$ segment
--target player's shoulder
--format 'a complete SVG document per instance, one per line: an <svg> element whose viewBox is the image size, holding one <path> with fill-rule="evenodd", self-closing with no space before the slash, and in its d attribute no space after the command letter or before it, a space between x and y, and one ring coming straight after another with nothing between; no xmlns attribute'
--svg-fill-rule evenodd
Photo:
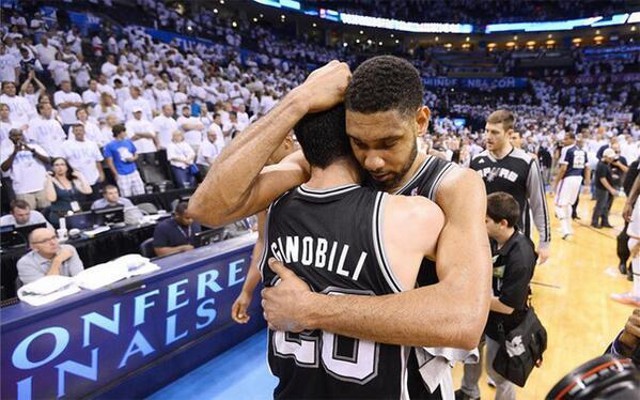
<svg viewBox="0 0 640 400"><path fill-rule="evenodd" d="M527 163L529 163L534 160L533 155L521 149L514 148L512 152L507 156L513 159L520 160L521 160Z"/></svg>
<svg viewBox="0 0 640 400"><path fill-rule="evenodd" d="M423 196L412 196L388 195L385 208L385 212L389 214L392 218L394 223L402 224L405 226L418 226L423 227L426 225L442 224L444 221L444 214L440 207L434 202Z"/></svg>

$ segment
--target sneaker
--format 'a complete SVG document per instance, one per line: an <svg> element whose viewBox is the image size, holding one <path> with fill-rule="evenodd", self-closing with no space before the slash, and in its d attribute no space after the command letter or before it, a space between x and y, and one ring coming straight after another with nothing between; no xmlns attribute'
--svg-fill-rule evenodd
<svg viewBox="0 0 640 400"><path fill-rule="evenodd" d="M487 378L487 382L488 386L495 389L496 388L496 384L494 380L489 376Z"/></svg>
<svg viewBox="0 0 640 400"><path fill-rule="evenodd" d="M627 274L627 270L626 263L620 263L618 267L621 274L625 275Z"/></svg>
<svg viewBox="0 0 640 400"><path fill-rule="evenodd" d="M611 299L615 301L623 304L630 305L636 307L640 307L640 297L636 296L634 296L630 293L623 293L619 294L611 294Z"/></svg>
<svg viewBox="0 0 640 400"><path fill-rule="evenodd" d="M604 223L600 226L603 228L614 228L614 226L613 226L608 223Z"/></svg>
<svg viewBox="0 0 640 400"><path fill-rule="evenodd" d="M592 223L590 226L596 229L600 229L601 227L601 225Z"/></svg>
<svg viewBox="0 0 640 400"><path fill-rule="evenodd" d="M572 218L574 220L581 220L581 217L577 215L573 215Z"/></svg>
<svg viewBox="0 0 640 400"><path fill-rule="evenodd" d="M468 395L460 389L459 389L454 392L455 398L455 400L480 400L480 397L475 397L475 398Z"/></svg>

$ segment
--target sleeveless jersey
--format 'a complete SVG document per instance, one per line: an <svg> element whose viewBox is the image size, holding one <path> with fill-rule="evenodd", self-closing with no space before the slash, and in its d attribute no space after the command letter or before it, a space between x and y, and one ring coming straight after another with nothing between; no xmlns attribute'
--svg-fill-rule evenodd
<svg viewBox="0 0 640 400"><path fill-rule="evenodd" d="M303 185L284 195L271 206L266 226L265 249L260 265L265 286L276 285L278 278L266 264L267 257L276 257L288 266L315 291L329 295L353 294L360 295L383 295L398 292L402 290L387 261L381 238L382 212L386 194L356 185L349 185L327 190L312 190ZM274 393L274 398L408 398L406 379L408 349L402 346L390 345L351 338L319 330L307 331L298 334L269 330L268 361L272 373L280 379Z"/></svg>
<svg viewBox="0 0 640 400"><path fill-rule="evenodd" d="M408 195L412 196L419 195L427 198L435 202L436 192L442 180L453 168L457 168L456 164L434 156L428 155L422 165L410 180L401 188L394 193L400 195ZM417 286L425 286L434 284L438 282L435 266L434 262L427 259L423 259L417 280Z"/></svg>
<svg viewBox="0 0 640 400"><path fill-rule="evenodd" d="M567 168L563 178L570 176L583 176L585 167L588 163L587 153L583 150L579 148L575 145L566 146L562 148L560 157L558 162L561 164L566 164Z"/></svg>

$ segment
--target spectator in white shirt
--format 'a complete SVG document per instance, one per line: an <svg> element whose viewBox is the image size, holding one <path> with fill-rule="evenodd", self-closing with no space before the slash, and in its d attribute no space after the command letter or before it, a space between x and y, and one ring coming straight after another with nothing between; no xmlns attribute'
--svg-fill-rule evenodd
<svg viewBox="0 0 640 400"><path fill-rule="evenodd" d="M89 82L89 86L82 94L82 98L85 105L91 105L91 107L95 107L99 104L100 100L100 93L98 89L98 81L92 78Z"/></svg>
<svg viewBox="0 0 640 400"><path fill-rule="evenodd" d="M46 207L50 204L46 197L44 189L45 185L47 172L45 167L49 162L49 158L47 152L38 145L34 144L27 145L24 135L19 129L14 129L10 131L9 138L0 145L0 168L3 173L8 173L11 179L16 198L27 201L32 209L42 209Z"/></svg>
<svg viewBox="0 0 640 400"><path fill-rule="evenodd" d="M246 125L242 123L238 120L237 113L236 111L229 111L229 121L223 125L223 133L227 141L229 141L242 132L246 127Z"/></svg>
<svg viewBox="0 0 640 400"><path fill-rule="evenodd" d="M191 146L185 141L183 133L178 130L173 133L171 142L167 148L167 158L170 162L175 184L177 188L184 188L193 187L195 184L195 176L191 171L190 167L194 162L196 155Z"/></svg>
<svg viewBox="0 0 640 400"><path fill-rule="evenodd" d="M104 74L100 74L98 78L98 84L97 86L98 90L101 94L103 93L107 93L111 95L113 99L116 99L116 93L114 89L108 82L108 78Z"/></svg>
<svg viewBox="0 0 640 400"><path fill-rule="evenodd" d="M9 133L11 129L20 129L21 131L25 131L29 125L23 124L15 123L11 120L9 106L3 103L0 103L0 142L4 141L4 140L9 138Z"/></svg>
<svg viewBox="0 0 640 400"><path fill-rule="evenodd" d="M92 188L92 192L94 197L98 196L100 191L100 184L106 179L102 165L103 157L97 144L93 141L86 139L85 126L79 123L73 126L73 140L70 139L65 142L63 149L63 155L71 167L81 173Z"/></svg>
<svg viewBox="0 0 640 400"><path fill-rule="evenodd" d="M155 153L157 150L157 139L155 131L151 122L143 117L143 110L140 106L133 109L133 119L129 120L125 125L127 133L134 144L138 153L142 156L143 162L151 163L155 162Z"/></svg>
<svg viewBox="0 0 640 400"><path fill-rule="evenodd" d="M176 121L173 117L174 111L172 105L169 104L162 107L162 114L153 119L152 124L156 133L159 148L166 149L169 143L171 143L173 132L179 129Z"/></svg>
<svg viewBox="0 0 640 400"><path fill-rule="evenodd" d="M108 78L109 78L115 74L116 74L118 68L115 63L115 57L112 53L107 56L107 61L101 66L101 70L100 72L106 76Z"/></svg>
<svg viewBox="0 0 640 400"><path fill-rule="evenodd" d="M57 157L62 155L62 150L63 144L67 137L62 127L58 121L53 118L52 107L50 103L40 103L37 107L40 117L30 121L29 128L27 132L27 138L31 141L39 145L43 148L48 149L48 154L53 157Z"/></svg>
<svg viewBox="0 0 640 400"><path fill-rule="evenodd" d="M141 109L143 113L144 119L151 121L153 117L152 111L148 101L141 96L141 91L139 87L133 86L129 90L130 98L124 101L123 110L126 120L128 121L133 118L133 110L139 108Z"/></svg>
<svg viewBox="0 0 640 400"><path fill-rule="evenodd" d="M76 112L77 124L80 124L84 126L84 135L87 140L94 142L101 148L112 140L112 134L104 135L99 126L89 119L89 116L86 107L79 107ZM69 140L73 141L74 139L73 131L75 124L69 129L67 136Z"/></svg>
<svg viewBox="0 0 640 400"><path fill-rule="evenodd" d="M199 147L196 162L200 171L201 177L205 177L207 174L211 165L215 159L219 155L221 150L216 143L218 135L215 130L210 129L207 134L207 138L203 140L201 146Z"/></svg>
<svg viewBox="0 0 640 400"><path fill-rule="evenodd" d="M117 123L124 123L124 114L121 108L114 102L114 98L108 93L102 93L100 97L100 103L93 110L94 117L100 122L105 121L108 116L111 115L115 116Z"/></svg>
<svg viewBox="0 0 640 400"><path fill-rule="evenodd" d="M71 91L71 83L68 79L61 82L59 91L55 92L54 97L54 102L59 111L60 117L66 131L69 125L75 124L77 122L76 113L77 108L83 105L82 99L78 93Z"/></svg>
<svg viewBox="0 0 640 400"><path fill-rule="evenodd" d="M34 71L30 71L27 78L22 85L20 89L20 95L27 99L29 103L32 107L36 107L38 100L42 94L46 93L46 87L42 83L36 76ZM36 84L39 89L36 90Z"/></svg>
<svg viewBox="0 0 640 400"><path fill-rule="evenodd" d="M56 53L58 52L58 49L50 44L47 36L43 35L40 40L40 43L35 46L38 58L42 64L45 69L48 67L51 62L55 60Z"/></svg>
<svg viewBox="0 0 640 400"><path fill-rule="evenodd" d="M70 64L62 60L62 53L56 53L55 59L51 62L47 68L50 72L54 81L55 85L60 86L63 81L70 81L69 68Z"/></svg>
<svg viewBox="0 0 640 400"><path fill-rule="evenodd" d="M12 82L3 82L2 87L3 93L0 97L0 103L3 103L9 106L11 120L16 123L21 124L28 124L29 120L36 117L37 115L35 108L31 105L27 99L21 96L16 96L16 85Z"/></svg>
<svg viewBox="0 0 640 400"><path fill-rule="evenodd" d="M191 115L191 107L187 105L182 107L182 115L176 120L179 127L184 133L185 141L197 152L202 140L204 125L198 118Z"/></svg>
<svg viewBox="0 0 640 400"><path fill-rule="evenodd" d="M6 50L6 46L0 41L0 82L13 82L14 84L17 82L17 78L19 74L19 58L14 55L10 53Z"/></svg>

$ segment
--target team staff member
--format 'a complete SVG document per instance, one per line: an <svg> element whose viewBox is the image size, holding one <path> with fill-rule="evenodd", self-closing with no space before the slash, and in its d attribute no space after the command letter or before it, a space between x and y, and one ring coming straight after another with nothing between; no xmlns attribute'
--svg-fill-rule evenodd
<svg viewBox="0 0 640 400"><path fill-rule="evenodd" d="M489 115L486 124L486 150L472 159L470 167L481 175L485 183L487 194L501 191L511 194L520 205L520 221L518 225L525 235L529 235L531 222L529 216L529 209L533 214L533 219L539 234L539 246L538 251L540 264L546 262L550 254L551 229L549 219L542 176L536 160L532 155L512 146L509 139L514 129L515 121L514 115L506 110L498 110Z"/></svg>
<svg viewBox="0 0 640 400"><path fill-rule="evenodd" d="M613 182L611 170L611 163L616 159L617 155L613 149L607 148L603 153L601 160L598 162L595 173L595 189L596 203L593 210L591 226L598 229L603 227L608 228L614 227L609 222L609 203L612 197L618 196L618 190L613 186Z"/></svg>
<svg viewBox="0 0 640 400"><path fill-rule="evenodd" d="M191 218L187 212L188 203L184 202L180 202L176 207L173 217L165 220L158 224L154 230L153 245L157 257L190 250L194 249L194 243L195 235L201 231L200 225Z"/></svg>
<svg viewBox="0 0 640 400"><path fill-rule="evenodd" d="M585 182L585 188L590 188L590 169L588 165L588 157L586 151L576 146L576 137L574 133L567 133L564 138L564 146L561 151L560 157L558 162L559 168L556 178L555 189L555 197L556 213L561 223L563 240L574 233L571 225L571 207L578 199L583 178Z"/></svg>
<svg viewBox="0 0 640 400"><path fill-rule="evenodd" d="M493 362L500 346L501 337L505 335L520 324L526 314L529 286L537 259L533 243L530 238L517 230L516 225L520 218L519 205L511 195L503 192L496 192L488 195L486 224L488 234L492 241L492 253L495 260L493 264L493 295L491 302L489 317L485 331L486 348L486 367L488 375L496 385L496 399L515 399L515 386L493 370ZM456 391L456 400L480 399L480 392L478 384L482 371L482 352L480 352L481 358L477 364L465 364L461 390Z"/></svg>
<svg viewBox="0 0 640 400"><path fill-rule="evenodd" d="M28 284L48 275L58 275L71 277L80 273L84 268L83 264L77 253L76 249L72 246L67 244L60 245L55 232L52 228L38 228L31 232L29 236L29 244L32 250L19 259L17 265L18 273L20 281L24 284Z"/></svg>
<svg viewBox="0 0 640 400"><path fill-rule="evenodd" d="M476 346L485 325L490 295L489 249L484 222L486 195L481 180L472 172L417 151L416 138L426 131L430 114L428 108L422 106L423 87L418 71L407 61L391 56L381 56L365 61L352 76L347 65L334 61L315 71L266 115L248 127L230 143L216 160L204 182L190 199L190 211L203 223L218 225L250 215L265 208L283 192L306 181L308 177L301 155L297 154L261 172L267 160L297 122L306 114L325 110L345 99L347 129L356 158L373 183L390 192L421 195L435 200L445 213L446 221L438 244L436 265L427 270L427 275L437 279L437 284L389 296L328 296L311 293L305 283L272 261L269 266L281 275L281 283L262 294L271 327L293 330L321 329L356 338L394 344L440 346L471 348Z"/></svg>
<svg viewBox="0 0 640 400"><path fill-rule="evenodd" d="M119 197L119 192L117 187L113 185L106 185L103 190L103 198L94 201L91 206L92 210L105 208L110 207L115 207L122 206L126 208L134 207L133 203L128 199L124 197Z"/></svg>

